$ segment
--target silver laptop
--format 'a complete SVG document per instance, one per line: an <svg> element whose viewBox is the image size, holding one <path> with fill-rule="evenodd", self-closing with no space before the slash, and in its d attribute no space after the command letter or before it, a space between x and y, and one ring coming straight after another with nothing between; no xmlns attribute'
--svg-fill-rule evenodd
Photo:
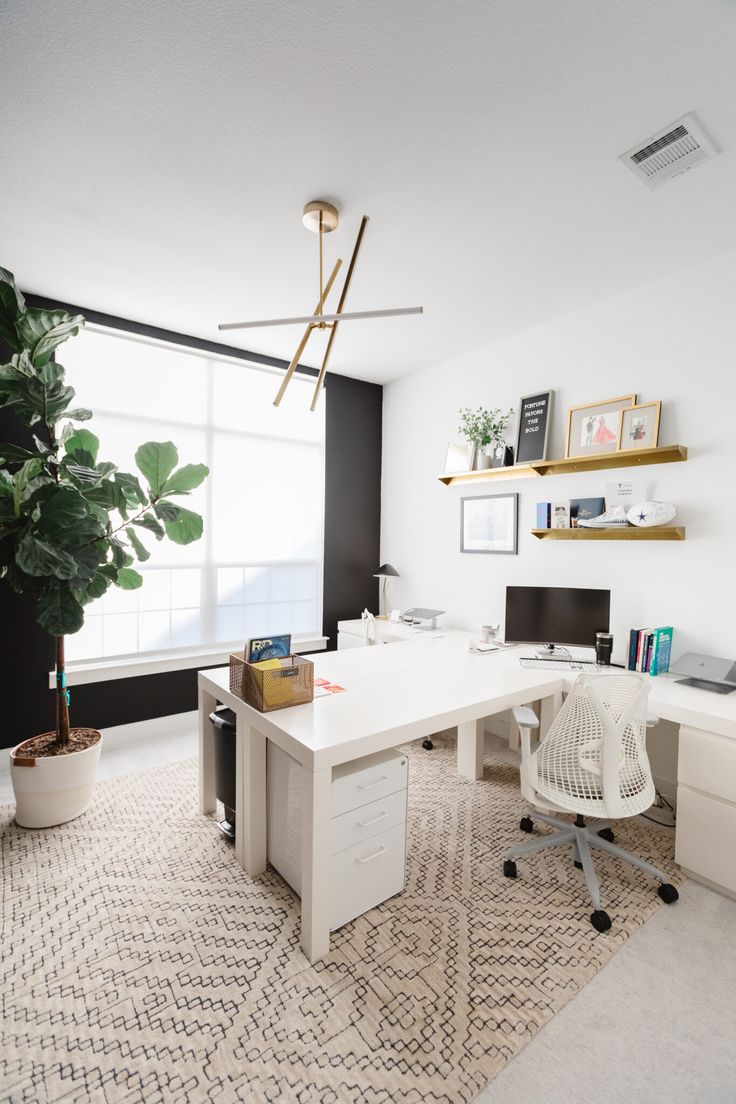
<svg viewBox="0 0 736 1104"><path fill-rule="evenodd" d="M686 685L695 686L720 693L729 693L736 690L736 662L728 659L695 653L685 653L670 669L672 674L686 676L678 681Z"/></svg>

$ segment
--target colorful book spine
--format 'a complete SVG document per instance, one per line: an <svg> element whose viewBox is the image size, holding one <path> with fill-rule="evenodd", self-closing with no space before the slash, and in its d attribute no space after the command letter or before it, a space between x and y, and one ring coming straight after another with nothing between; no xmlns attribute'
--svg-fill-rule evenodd
<svg viewBox="0 0 736 1104"><path fill-rule="evenodd" d="M640 629L631 629L629 639L629 649L627 666L628 670L636 670L636 663Z"/></svg>
<svg viewBox="0 0 736 1104"><path fill-rule="evenodd" d="M659 628L655 630L652 657L650 664L649 673L653 676L666 672L669 668L671 653L673 634L673 628L670 626Z"/></svg>
<svg viewBox="0 0 736 1104"><path fill-rule="evenodd" d="M541 502L536 504L536 528L541 529L546 529L550 528L551 522L551 502Z"/></svg>

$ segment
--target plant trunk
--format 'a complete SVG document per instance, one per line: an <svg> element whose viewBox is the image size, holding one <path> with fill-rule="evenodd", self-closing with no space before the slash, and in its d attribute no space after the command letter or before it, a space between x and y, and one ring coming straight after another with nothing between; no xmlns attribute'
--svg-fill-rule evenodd
<svg viewBox="0 0 736 1104"><path fill-rule="evenodd" d="M61 746L65 746L69 740L70 723L69 716L69 696L66 687L64 649L64 637L59 635L56 639L56 725L57 741Z"/></svg>

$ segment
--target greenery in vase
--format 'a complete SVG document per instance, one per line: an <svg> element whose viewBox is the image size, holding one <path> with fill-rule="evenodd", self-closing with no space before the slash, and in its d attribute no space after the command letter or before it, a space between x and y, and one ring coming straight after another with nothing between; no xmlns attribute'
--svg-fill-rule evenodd
<svg viewBox="0 0 736 1104"><path fill-rule="evenodd" d="M459 411L461 421L457 431L479 449L485 449L502 443L504 431L513 412L511 407L505 414L499 409L491 410L481 407L477 409L464 408Z"/></svg>
<svg viewBox="0 0 736 1104"><path fill-rule="evenodd" d="M55 350L84 325L84 319L61 310L48 311L27 306L11 273L0 267L0 336L12 351L11 360L0 366L0 409L10 409L25 429L26 447L0 443L0 577L18 594L35 597L37 622L56 639L57 669L56 741L63 746L69 739L68 695L64 672L64 636L77 632L84 623L84 607L114 586L131 590L141 586L144 578L130 565L150 558L143 534L185 545L201 538L203 528L202 516L172 501L198 487L209 473L205 464L178 465L178 451L172 442L146 442L134 455L140 475L119 471L115 464L98 459L99 440L91 431L73 424L90 420L92 411L71 407L75 392L65 381L65 368L54 358Z"/></svg>

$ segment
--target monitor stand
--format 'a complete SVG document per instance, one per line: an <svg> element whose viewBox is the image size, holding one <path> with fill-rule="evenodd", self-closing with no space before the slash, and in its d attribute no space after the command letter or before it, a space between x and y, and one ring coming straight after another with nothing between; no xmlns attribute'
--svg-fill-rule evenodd
<svg viewBox="0 0 736 1104"><path fill-rule="evenodd" d="M571 659L571 653L566 647L553 644L546 644L537 649L536 654L536 658L549 659L556 658L567 659Z"/></svg>
<svg viewBox="0 0 736 1104"><path fill-rule="evenodd" d="M736 686L708 681L691 677L676 680L679 684L709 691L714 693L723 694L733 693L736 689Z"/></svg>

